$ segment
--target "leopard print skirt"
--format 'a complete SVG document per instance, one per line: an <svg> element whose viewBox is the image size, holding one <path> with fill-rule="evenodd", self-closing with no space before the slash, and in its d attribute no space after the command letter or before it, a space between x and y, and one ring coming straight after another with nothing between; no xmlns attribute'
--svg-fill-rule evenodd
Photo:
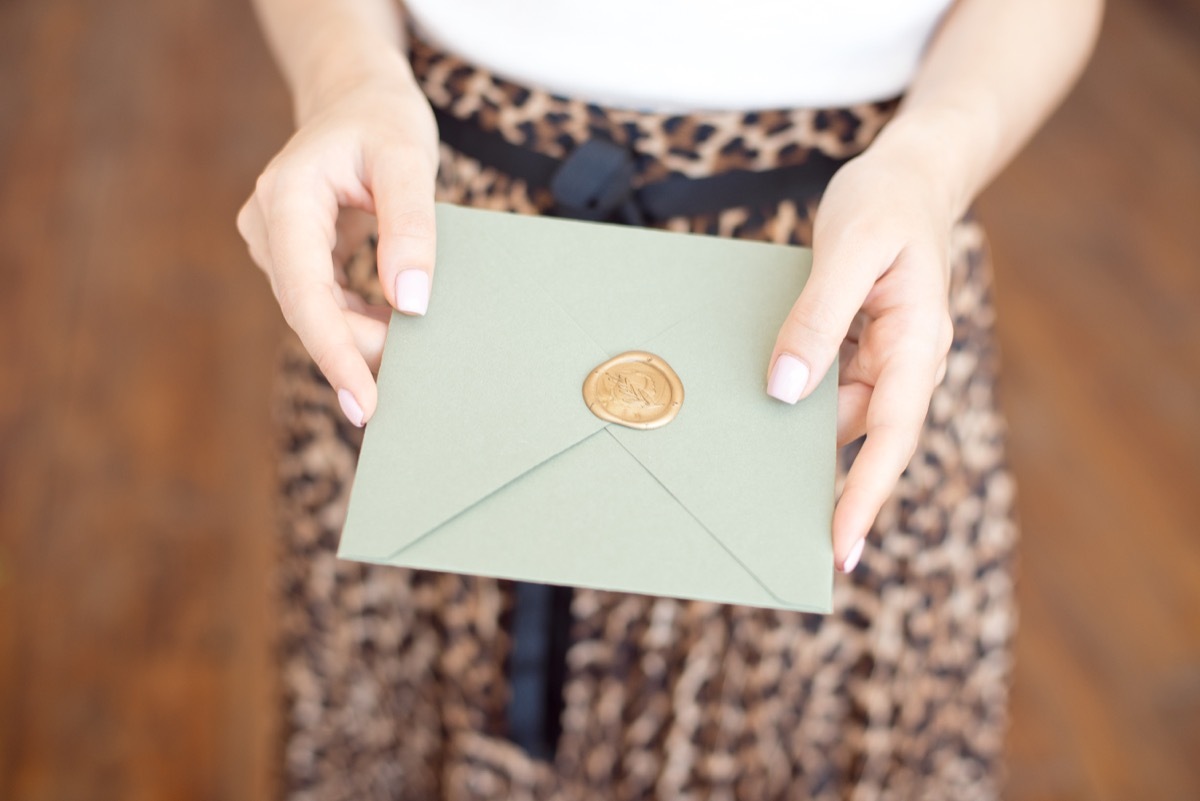
<svg viewBox="0 0 1200 801"><path fill-rule="evenodd" d="M552 760L534 759L505 735L507 622L514 602L511 582L340 561L334 557L362 435L341 416L334 393L296 342L286 345L277 387L282 529L280 666L286 729L283 784L288 798L318 801L385 799L556 799L563 801L639 799L987 799L997 797L1013 632L1014 484L1005 463L1004 423L996 404L997 359L989 262L982 230L968 219L954 230L951 309L956 331L944 383L936 390L916 455L879 517L857 571L835 579L833 615L825 616L589 590L574 592L560 744ZM432 104L525 146L559 158L592 135L605 136L634 150L640 180L799 164L815 151L842 159L863 151L894 110L894 102L839 109L673 115L606 109L513 84L414 41L413 67ZM443 201L522 213L546 213L552 198L443 145L438 191ZM667 229L808 245L815 203L784 202L662 222ZM347 284L378 302L372 239L344 264ZM856 449L841 453L841 477Z"/></svg>

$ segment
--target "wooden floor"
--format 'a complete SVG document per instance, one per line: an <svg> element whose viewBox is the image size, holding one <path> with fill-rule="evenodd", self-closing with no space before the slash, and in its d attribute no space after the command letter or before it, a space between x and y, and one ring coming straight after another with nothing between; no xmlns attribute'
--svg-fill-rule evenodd
<svg viewBox="0 0 1200 801"><path fill-rule="evenodd" d="M271 464L268 435L270 360L282 323L234 231L234 215L256 174L289 131L289 106L244 2L11 0L0 5L0 547L0 800L261 799L269 795L276 756L270 661ZM1200 2L1112 0L1100 52L1076 95L984 199L998 265L1007 402L1023 503L1022 608L1010 742L1012 801L1200 799L1200 47Z"/></svg>

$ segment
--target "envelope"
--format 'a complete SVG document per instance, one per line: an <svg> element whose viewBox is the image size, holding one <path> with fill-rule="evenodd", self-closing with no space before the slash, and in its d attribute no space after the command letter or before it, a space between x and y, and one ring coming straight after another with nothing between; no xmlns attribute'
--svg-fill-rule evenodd
<svg viewBox="0 0 1200 801"><path fill-rule="evenodd" d="M366 430L339 549L341 558L433 570L744 605L829 613L833 565L831 531L835 481L836 377L832 371L811 396L792 407L765 395L765 376L775 337L810 270L810 251L794 247L441 205L437 208L438 252L433 295L426 317L392 316L380 371L378 410ZM639 429L601 419L590 410L581 389L589 373L613 356L632 350L652 353L672 367L684 389L674 419L655 429Z"/></svg>

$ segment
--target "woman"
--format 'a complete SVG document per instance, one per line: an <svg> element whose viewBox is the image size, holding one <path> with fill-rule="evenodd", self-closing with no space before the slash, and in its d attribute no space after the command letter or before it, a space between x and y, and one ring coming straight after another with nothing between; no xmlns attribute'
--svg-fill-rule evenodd
<svg viewBox="0 0 1200 801"><path fill-rule="evenodd" d="M735 9L702 3L411 1L404 20L388 0L257 0L260 16L295 98L297 132L265 170L237 222L301 344L288 355L281 384L284 613L283 679L287 706L286 787L294 798L745 798L995 798L1012 636L1013 485L1004 464L1002 420L996 408L989 267L981 231L967 213L970 202L1058 103L1086 59L1098 28L1101 0L925 0L911 3L748 0ZM814 271L765 360L764 390L783 403L796 403L841 359L838 428L842 485L833 523L835 563L842 572L828 617L583 590L538 601L530 587L502 581L338 562L333 556L362 427L376 410L374 378L389 311L433 315L434 199L526 213L576 214L591 208L554 181L540 180L523 153L595 179L616 199L592 216L675 229L812 246ZM696 203L643 209L634 190L683 176ZM633 178L615 189L593 155L597 147L626 154ZM737 174L751 177L736 193L706 179ZM562 623L528 627L538 613ZM566 633L538 645L537 631ZM378 219L373 234L355 209Z"/></svg>

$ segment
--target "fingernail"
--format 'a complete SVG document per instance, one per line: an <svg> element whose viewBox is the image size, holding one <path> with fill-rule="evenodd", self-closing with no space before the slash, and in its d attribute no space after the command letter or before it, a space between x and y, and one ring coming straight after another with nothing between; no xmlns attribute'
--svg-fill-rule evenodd
<svg viewBox="0 0 1200 801"><path fill-rule="evenodd" d="M361 407L356 400L351 392L344 388L338 390L337 395L340 407L347 418L351 423L357 427L362 427L364 420L364 413Z"/></svg>
<svg viewBox="0 0 1200 801"><path fill-rule="evenodd" d="M777 358L769 379L767 391L770 396L790 404L796 404L808 381L809 375L809 367L791 354L784 353Z"/></svg>
<svg viewBox="0 0 1200 801"><path fill-rule="evenodd" d="M402 271L396 279L395 296L398 310L405 313L417 315L424 315L427 311L430 294L430 282L429 275L423 270L414 268Z"/></svg>
<svg viewBox="0 0 1200 801"><path fill-rule="evenodd" d="M858 540L851 550L843 564L842 573L850 573L857 565L861 557L865 543L865 538Z"/></svg>

